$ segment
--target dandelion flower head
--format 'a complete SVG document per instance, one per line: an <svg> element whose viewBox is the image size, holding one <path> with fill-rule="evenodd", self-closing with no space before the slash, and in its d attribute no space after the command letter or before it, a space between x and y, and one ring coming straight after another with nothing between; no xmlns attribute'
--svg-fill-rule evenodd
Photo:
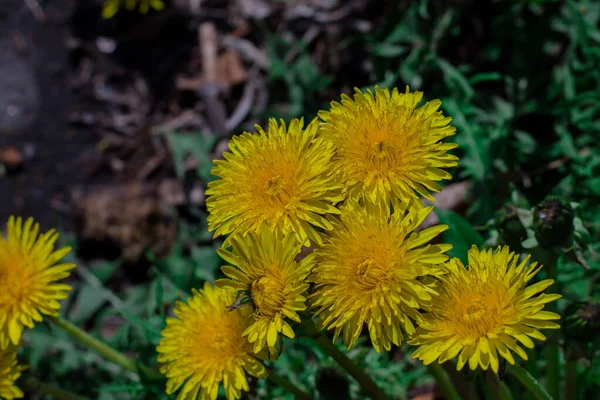
<svg viewBox="0 0 600 400"><path fill-rule="evenodd" d="M341 184L335 182L330 163L334 153L333 146L316 137L319 123L316 119L303 129L303 120L293 119L288 128L282 120L279 125L275 119L271 119L267 131L256 125L257 133L246 133L232 138L229 145L230 152L223 153L225 160L217 160L211 173L219 178L209 184L207 203L209 231L215 231L215 237L225 234L259 232L264 221L273 230L284 235L294 233L300 242L305 244L322 241L317 228L331 229L331 225L323 215L339 213L332 204L341 201Z"/></svg>
<svg viewBox="0 0 600 400"><path fill-rule="evenodd" d="M0 236L0 295L0 348L4 348L10 343L17 345L25 327L32 328L34 324L42 321L43 315L57 316L60 308L59 300L65 299L71 287L66 284L58 282L69 276L74 264L59 263L61 259L71 250L67 247L55 250L55 244L59 235L53 230L39 235L39 225L30 218L23 222L21 218L9 217L5 237Z"/></svg>
<svg viewBox="0 0 600 400"><path fill-rule="evenodd" d="M393 197L402 198L422 196L434 202L431 192L437 192L442 189L437 182L442 180L451 179L451 175L442 168L456 167L458 158L446 152L456 147L456 144L440 142L445 138L455 134L455 128L449 125L451 117L445 117L439 109L441 105L441 100L434 100L417 107L423 96L422 92L410 92L408 86L405 93L400 93L395 87L391 93L388 89L375 88L375 95L369 89L364 93L355 88L354 100L345 94L341 95L341 103L333 102L330 111L320 111L319 116L325 121L321 129L324 137L334 143L336 148L335 170L339 170L349 196L354 197L384 198L389 201Z"/></svg>
<svg viewBox="0 0 600 400"><path fill-rule="evenodd" d="M138 9L140 13L144 14L148 13L151 8L155 10L160 11L164 9L165 5L163 0L105 0L103 4L102 10L102 14L104 18L108 19L113 17L124 5L127 10L133 10Z"/></svg>
<svg viewBox="0 0 600 400"><path fill-rule="evenodd" d="M394 202L393 209L382 201L372 203L366 200L363 205L354 200L349 200L341 209L340 219L332 219L333 229L323 245L315 249L316 265L310 278L315 284L315 293L310 297L313 305L317 310L319 328L335 329L335 340L342 331L345 345L351 349L366 323L372 343L377 352L391 349L391 344L400 345L403 338L402 329L408 336L416 332L413 322L420 319L419 309L430 300L434 291L419 278L430 275L436 276L439 271L438 265L449 258L443 253L451 249L450 245L428 245L429 241L448 228L444 225L433 226L417 233L413 230L422 223L433 207L424 208L418 200L407 203Z"/></svg>
<svg viewBox="0 0 600 400"><path fill-rule="evenodd" d="M469 266L468 270L458 259L454 259L447 265L449 273L443 276L431 304L410 344L421 345L412 355L427 365L438 359L439 364L458 356L457 369L462 369L467 362L472 371L479 367L486 371L490 366L494 372L498 372L500 355L511 364L515 363L512 351L527 361L527 355L521 346L528 348L535 347L531 339L546 340L540 329L556 329L560 326L552 321L561 318L557 314L543 310L545 304L560 298L558 294L541 293L553 283L549 278L528 286L532 278L538 273L542 266L535 263L528 264L529 256L520 262L518 254L511 252L507 246L499 247L495 250L480 250L473 245L468 254Z"/></svg>
<svg viewBox="0 0 600 400"><path fill-rule="evenodd" d="M0 399L12 400L13 399L21 398L25 395L15 384L25 367L18 364L16 352L18 346L10 345L4 349L0 349Z"/></svg>
<svg viewBox="0 0 600 400"><path fill-rule="evenodd" d="M314 257L311 253L300 261L294 260L301 250L301 245L292 234L282 238L273 234L267 226L263 225L262 234L249 234L244 237L238 236L232 238L232 251L221 249L217 250L222 258L233 266L222 266L222 270L229 279L218 280L216 284L221 287L231 287L246 294L251 299L254 312L254 322L244 331L243 336L247 337L249 342L254 344L254 351L257 353L267 346L272 354L276 352L276 344L280 333L290 338L294 337L294 331L286 319L299 323L302 322L297 312L306 310L306 299L304 295L309 286L305 281L314 263Z"/></svg>
<svg viewBox="0 0 600 400"><path fill-rule="evenodd" d="M161 332L162 337L157 348L159 362L163 364L160 370L167 378L166 393L170 395L180 390L177 398L183 400L213 400L217 398L219 387L222 382L228 400L239 399L242 391L249 391L246 373L258 377L265 377L267 373L263 364L252 356L252 347L242 335L251 321L251 310L244 306L231 311L227 308L236 300L237 291L227 288L216 288L207 282L201 291L192 290L193 294L186 303L178 302L175 307L175 317L167 318L167 327Z"/></svg>

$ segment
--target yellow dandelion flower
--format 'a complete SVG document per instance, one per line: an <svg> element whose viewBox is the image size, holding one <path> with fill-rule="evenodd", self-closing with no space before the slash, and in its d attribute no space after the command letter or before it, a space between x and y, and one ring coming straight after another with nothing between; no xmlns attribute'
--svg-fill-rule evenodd
<svg viewBox="0 0 600 400"><path fill-rule="evenodd" d="M350 349L362 331L363 325L367 325L372 343L377 352L390 349L392 344L400 345L403 337L401 327L409 336L416 331L412 321L420 319L419 309L429 300L434 292L421 278L428 275L436 276L441 270L437 266L449 258L443 253L451 249L450 245L424 245L448 227L445 225L434 226L417 233L412 231L422 223L433 207L424 208L417 200L408 204L394 201L393 211L382 202L374 203L365 200L364 206L352 199L342 206L340 219L332 221L334 227L324 245L315 249L316 265L310 278L316 285L315 292L310 298L317 310L319 328L335 329L334 341L342 331L345 345Z"/></svg>
<svg viewBox="0 0 600 400"><path fill-rule="evenodd" d="M146 14L151 8L160 11L164 9L165 5L162 0L105 0L103 4L102 10L102 14L104 18L108 19L113 17L124 5L126 9L131 11L137 8L141 14Z"/></svg>
<svg viewBox="0 0 600 400"><path fill-rule="evenodd" d="M542 266L534 262L528 265L529 256L520 263L518 254L511 252L507 246L494 250L479 250L474 245L468 253L469 263L468 270L457 258L448 263L448 274L443 276L431 304L410 344L421 345L412 355L427 364L437 360L441 363L458 356L457 369L461 370L467 362L473 371L479 366L486 371L490 365L494 372L498 371L500 354L511 364L515 363L511 351L526 360L528 356L519 344L532 349L534 344L531 339L546 340L540 329L558 329L559 325L550 321L560 319L559 315L543 310L544 305L561 297L557 294L539 294L554 282L549 279L527 286L528 282L538 273Z"/></svg>
<svg viewBox="0 0 600 400"><path fill-rule="evenodd" d="M70 276L70 270L76 266L72 264L57 263L70 251L69 246L55 251L54 246L59 235L53 230L39 235L39 224L34 224L32 218L27 219L24 224L21 218L10 217L7 224L6 238L0 236L0 291L0 348L6 347L9 342L15 345L19 343L24 327L32 328L34 324L42 321L43 315L57 316L60 308L59 300L65 299L71 286L57 282Z"/></svg>
<svg viewBox="0 0 600 400"><path fill-rule="evenodd" d="M267 133L257 124L257 134L246 133L233 137L229 145L230 152L223 153L225 160L217 160L211 173L219 178L209 184L207 203L209 231L215 231L214 236L251 232L260 232L263 222L267 222L270 228L283 235L294 233L300 242L308 245L309 241L319 243L323 240L316 228L331 229L331 225L323 215L339 213L332 204L341 201L341 184L335 182L330 163L334 153L333 145L316 138L319 122L314 120L303 130L303 120L293 119L287 129L283 119L278 126L276 119L270 119Z"/></svg>
<svg viewBox="0 0 600 400"><path fill-rule="evenodd" d="M294 259L301 252L301 245L292 234L282 239L273 234L267 226L263 225L262 234L250 234L244 237L237 236L232 238L232 251L221 249L217 250L222 258L238 269L226 265L221 269L230 279L221 279L216 282L217 286L233 288L247 294L251 300L254 310L254 321L243 333L250 343L254 343L254 352L258 353L267 346L271 353L275 353L277 340L280 333L290 338L294 338L294 331L285 319L287 318L298 323L302 322L297 312L306 310L306 299L303 295L309 286L305 281L314 263L312 253L298 262Z"/></svg>
<svg viewBox="0 0 600 400"><path fill-rule="evenodd" d="M376 88L375 95L369 90L365 93L355 88L354 100L345 94L341 95L341 103L332 102L331 111L322 111L318 114L325 122L321 128L324 137L334 143L337 151L335 163L332 169L339 170L350 197L368 197L372 200L379 198L389 200L393 197L404 198L422 196L434 202L431 192L437 192L442 189L437 182L444 179L451 179L451 175L443 169L456 166L458 158L446 153L457 146L451 143L442 143L441 139L455 134L455 128L448 125L451 119L438 110L441 104L441 100L434 100L416 108L423 96L422 92L409 92L408 86L405 93L399 93L396 87L391 93L388 89Z"/></svg>
<svg viewBox="0 0 600 400"><path fill-rule="evenodd" d="M166 393L170 395L180 390L177 398L181 400L210 399L217 399L219 386L222 382L228 400L241 398L241 390L248 391L249 387L245 373L258 377L267 376L265 366L252 355L252 345L241 335L251 322L251 310L245 306L231 311L227 308L236 300L237 291L227 288L215 288L206 282L202 291L192 290L192 295L186 303L177 302L174 312L176 317L167 319L167 327L161 332L162 337L157 348L159 362L163 363L160 370L167 378Z"/></svg>
<svg viewBox="0 0 600 400"><path fill-rule="evenodd" d="M10 344L5 350L0 349L0 399L11 400L13 399L22 398L25 394L14 384L20 376L22 371L27 368L18 364L16 352L18 347Z"/></svg>

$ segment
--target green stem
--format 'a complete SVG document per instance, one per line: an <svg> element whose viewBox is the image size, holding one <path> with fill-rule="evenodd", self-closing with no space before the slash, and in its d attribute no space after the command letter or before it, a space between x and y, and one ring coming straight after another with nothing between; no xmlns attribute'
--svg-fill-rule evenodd
<svg viewBox="0 0 600 400"><path fill-rule="evenodd" d="M434 377L436 381L438 386L443 394L446 400L461 400L461 397L456 390L454 386L442 367L437 363L433 363L427 366L428 372Z"/></svg>
<svg viewBox="0 0 600 400"><path fill-rule="evenodd" d="M551 400L553 399L546 391L542 385L523 368L515 364L516 365L508 365L506 371L511 375L521 382L533 395L537 400Z"/></svg>
<svg viewBox="0 0 600 400"><path fill-rule="evenodd" d="M513 396L509 389L504 382L500 381L498 374L488 369L487 374L486 384L490 386L495 396L499 400L513 400Z"/></svg>
<svg viewBox="0 0 600 400"><path fill-rule="evenodd" d="M528 359L526 362L526 370L531 372L530 373L534 376L539 376L539 374L537 366L537 356L536 349L533 349L528 355ZM534 400L534 398L532 394L528 392L526 392L523 397L524 400Z"/></svg>
<svg viewBox="0 0 600 400"><path fill-rule="evenodd" d="M288 391L289 393L293 394L295 399L304 400L313 400L313 397L296 386L290 381L286 378L279 375L273 370L267 367L268 374L268 378L276 384Z"/></svg>
<svg viewBox="0 0 600 400"><path fill-rule="evenodd" d="M547 362L546 379L546 385L549 393L552 398L557 399L559 398L560 390L560 374L559 367L560 351L557 339L557 334L555 333L549 335L549 339L546 345L546 358ZM557 293L557 270L558 254L552 250L548 250L547 260L545 265L548 269L548 277L556 282L548 288L547 293ZM556 302L552 302L547 305L548 311L556 313L558 311Z"/></svg>
<svg viewBox="0 0 600 400"><path fill-rule="evenodd" d="M576 369L577 365L577 360L568 360L565 367L565 386L564 399L573 400L577 399L577 392L576 383L577 373Z"/></svg>
<svg viewBox="0 0 600 400"><path fill-rule="evenodd" d="M302 324L305 330L305 336L310 338L315 341L322 351L331 357L348 373L358 382L363 390L370 394L372 400L381 400L389 398L381 388L363 371L354 364L354 362L338 349L336 345L328 338L317 331L314 321L309 317L303 320Z"/></svg>
<svg viewBox="0 0 600 400"><path fill-rule="evenodd" d="M52 396L56 400L85 400L85 398L70 392L49 384L44 383L32 376L28 375L23 377L19 384L25 390L30 392Z"/></svg>
<svg viewBox="0 0 600 400"><path fill-rule="evenodd" d="M55 317L50 317L49 320L81 343L92 349L105 359L114 363L125 369L152 380L160 380L164 379L161 374L135 361L101 341L97 339L70 322L59 316Z"/></svg>
<svg viewBox="0 0 600 400"><path fill-rule="evenodd" d="M461 372L456 370L456 365L448 362L441 364L441 365L450 379L453 383L456 389L463 400L476 400L478 399L475 393L471 384L466 380L465 376Z"/></svg>
<svg viewBox="0 0 600 400"><path fill-rule="evenodd" d="M350 374L371 397L374 400L382 400L388 398L381 388L362 370L356 366L352 360L348 356L338 349L336 345L326 336L319 334L319 336L313 339L321 349L324 352L334 359L344 370Z"/></svg>

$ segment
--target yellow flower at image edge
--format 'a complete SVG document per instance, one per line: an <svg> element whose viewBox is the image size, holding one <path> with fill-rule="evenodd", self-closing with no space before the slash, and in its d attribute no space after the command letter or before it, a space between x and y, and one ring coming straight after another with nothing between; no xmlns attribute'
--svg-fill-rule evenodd
<svg viewBox="0 0 600 400"><path fill-rule="evenodd" d="M71 286L57 282L68 277L75 264L58 263L70 250L69 246L55 251L54 247L59 235L53 229L43 234L39 234L39 225L30 218L23 223L21 218L10 217L7 224L6 237L0 237L0 348L4 348L10 343L18 345L24 327L32 328L34 324L43 321L43 315L57 316L60 308L59 300L65 299Z"/></svg>
<svg viewBox="0 0 600 400"><path fill-rule="evenodd" d="M353 99L346 95L341 95L341 103L333 102L330 111L322 111L318 114L325 122L321 128L322 136L336 146L336 158L331 168L340 172L349 197L368 197L372 200L382 198L389 201L393 196L401 199L422 196L434 202L431 192L441 191L438 181L451 179L451 175L442 168L456 167L458 158L446 152L458 146L456 144L440 142L445 138L455 134L455 128L449 125L451 118L443 116L442 112L438 110L441 105L441 100L434 100L417 107L423 96L422 92L410 92L408 86L405 93L399 93L395 87L391 93L388 89L375 88L375 95L369 90L364 93L357 89Z"/></svg>
<svg viewBox="0 0 600 400"><path fill-rule="evenodd" d="M231 279L220 279L215 284L220 287L230 287L247 294L251 299L254 311L254 321L243 333L250 343L254 343L254 352L259 353L266 345L271 353L275 353L279 332L292 339L295 335L293 330L286 320L287 318L298 323L302 322L297 312L306 310L306 299L303 295L309 286L305 281L314 263L314 256L310 254L298 262L294 259L301 251L301 244L291 235L281 238L273 234L265 224L261 234L250 234L244 237L236 236L231 239L232 251L217 249L221 257L236 268L225 266L221 270Z"/></svg>
<svg viewBox="0 0 600 400"><path fill-rule="evenodd" d="M24 393L14 384L21 375L21 372L27 368L18 364L16 352L17 350L17 346L9 345L5 350L0 349L0 399L10 400L24 397Z"/></svg>
<svg viewBox="0 0 600 400"><path fill-rule="evenodd" d="M333 229L323 245L315 249L316 265L309 280L315 284L315 292L310 298L312 306L317 308L318 328L335 329L334 342L343 330L344 343L351 349L366 324L371 340L376 351L390 350L392 344L399 346L403 339L402 329L408 336L416 332L413 322L421 319L419 311L435 292L426 284L425 277L439 275L441 269L437 266L449 259L444 253L453 247L445 244L435 245L426 245L429 241L448 228L445 224L414 232L434 207L424 208L418 200L408 203L393 202L393 212L384 201L374 204L366 200L364 206L351 199L341 209L341 219L332 221Z"/></svg>
<svg viewBox="0 0 600 400"><path fill-rule="evenodd" d="M341 201L341 184L335 181L330 162L334 154L333 146L317 137L319 122L315 120L303 130L303 120L293 119L287 128L283 120L279 125L275 119L270 119L267 132L257 125L257 133L244 133L231 139L229 146L230 152L223 153L225 160L215 160L211 173L219 179L208 183L207 197L208 221L209 231L215 231L214 236L252 232L259 233L264 221L272 230L283 235L294 234L302 244L322 242L321 234L316 228L331 229L331 225L323 215L340 213L332 204Z"/></svg>
<svg viewBox="0 0 600 400"><path fill-rule="evenodd" d="M147 14L150 8L160 11L165 8L164 1L160 0L105 0L103 4L102 10L102 14L104 18L108 19L113 17L119 10L124 5L126 9L131 10L138 8L139 12L143 14Z"/></svg>
<svg viewBox="0 0 600 400"><path fill-rule="evenodd" d="M535 263L528 265L528 257L519 263L518 254L509 251L508 247L479 251L475 246L468 252L469 262L468 270L458 259L453 259L447 266L448 274L443 276L437 290L439 294L433 297L431 305L410 344L421 346L412 355L428 365L437 359L439 364L458 356L457 369L462 369L467 362L472 371L479 367L486 371L490 366L495 373L499 369L499 354L511 364L515 363L511 351L526 360L528 356L520 345L530 348L535 346L531 339L546 340L540 329L558 329L559 325L550 321L560 319L559 315L543 310L544 305L561 297L557 294L539 294L552 284L554 280L543 280L527 287L527 284L542 268Z"/></svg>
<svg viewBox="0 0 600 400"><path fill-rule="evenodd" d="M227 288L215 288L207 282L201 291L192 290L192 295L186 303L178 302L174 311L176 318L167 318L167 327L161 332L162 337L157 348L159 362L163 364L160 370L167 378L166 394L172 394L179 390L178 399L217 399L219 386L222 382L228 399L239 399L242 390L248 391L249 387L245 373L258 377L265 377L267 373L265 367L252 354L252 345L241 335L251 322L251 311L249 307L241 307L231 311L227 308L236 300L237 291Z"/></svg>

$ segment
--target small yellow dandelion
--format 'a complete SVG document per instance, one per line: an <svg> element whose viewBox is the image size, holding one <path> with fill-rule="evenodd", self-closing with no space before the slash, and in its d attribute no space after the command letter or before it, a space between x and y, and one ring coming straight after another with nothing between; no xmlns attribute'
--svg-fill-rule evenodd
<svg viewBox="0 0 600 400"><path fill-rule="evenodd" d="M24 397L24 393L14 384L21 375L21 372L27 368L19 365L16 354L17 346L9 345L4 350L0 349L0 399L10 400Z"/></svg>
<svg viewBox="0 0 600 400"><path fill-rule="evenodd" d="M34 324L42 321L43 315L57 316L60 308L59 300L67 298L67 291L72 290L69 285L57 282L68 277L74 264L57 263L70 251L69 246L55 251L54 247L59 235L53 229L44 234L39 234L39 224L34 224L32 218L27 219L24 224L21 218L10 217L7 224L6 238L0 236L0 295L0 348L6 347L10 343L18 345L24 327L32 328Z"/></svg>
<svg viewBox="0 0 600 400"><path fill-rule="evenodd" d="M152 8L153 9L159 11L163 10L165 6L164 2L161 0L105 0L103 4L102 13L103 17L107 19L112 18L124 5L126 9L130 10L138 9L140 13L145 14Z"/></svg>
<svg viewBox="0 0 600 400"><path fill-rule="evenodd" d="M392 209L383 202L372 203L366 200L362 206L356 200L350 200L342 207L340 220L332 220L333 228L323 246L315 249L316 265L309 280L315 284L315 293L309 297L317 309L319 328L335 329L334 341L343 330L344 342L348 348L352 347L366 323L372 343L377 352L391 349L391 344L400 345L403 337L401 327L409 336L416 331L412 321L421 319L419 311L435 292L420 279L428 275L437 276L441 270L437 266L449 258L443 253L451 249L450 245L424 245L448 227L445 225L434 226L417 233L412 231L422 223L433 207L424 208L420 202L401 203L394 200Z"/></svg>
<svg viewBox="0 0 600 400"><path fill-rule="evenodd" d="M321 243L322 239L317 228L331 229L331 225L323 215L339 213L332 204L341 201L341 184L335 182L330 163L334 153L333 146L316 137L319 122L315 120L303 130L303 120L293 119L287 129L283 120L279 126L275 119L270 119L267 133L257 124L257 134L246 133L233 137L229 145L230 151L223 153L225 160L217 160L211 173L219 178L208 185L206 204L209 212L208 221L209 231L215 231L214 236L251 232L259 232L264 221L275 232L284 235L294 233L300 242L307 245L311 242Z"/></svg>
<svg viewBox="0 0 600 400"><path fill-rule="evenodd" d="M285 318L300 323L298 312L307 309L304 294L309 286L305 281L314 263L314 256L310 254L298 262L294 259L301 252L301 246L292 234L282 239L273 234L267 226L263 225L262 234L250 234L243 237L237 236L232 239L233 252L223 249L218 250L221 257L236 268L225 266L221 270L231 279L222 279L215 282L219 287L231 287L244 293L251 299L254 311L254 321L243 333L250 343L254 343L254 351L258 353L267 346L271 353L275 353L277 340L280 333L290 338L294 338L294 331Z"/></svg>
<svg viewBox="0 0 600 400"><path fill-rule="evenodd" d="M550 320L559 320L559 315L543 310L544 305L561 297L557 294L540 294L554 282L548 278L527 287L528 282L538 273L542 266L535 263L528 265L529 256L519 263L519 256L506 246L482 251L473 246L468 254L469 262L468 270L458 259L452 259L447 265L448 274L442 277L427 313L410 343L421 346L412 354L427 365L436 360L441 363L458 356L457 369L461 370L467 362L472 370L480 367L486 371L490 366L495 373L499 370L499 354L511 364L515 363L511 351L526 360L528 356L519 343L528 348L534 348L533 339L546 340L540 329L556 329L560 326Z"/></svg>
<svg viewBox="0 0 600 400"><path fill-rule="evenodd" d="M451 179L451 175L443 169L456 166L458 158L446 152L457 146L451 143L442 143L441 140L455 133L455 128L448 125L451 119L438 110L441 104L441 100L434 100L416 108L423 96L422 92L409 92L408 86L405 93L399 93L395 87L391 93L388 89L376 88L375 95L369 90L365 93L355 88L354 101L344 93L341 97L341 103L332 102L331 111L320 111L319 116L326 122L320 127L324 137L335 144L337 154L332 169L339 170L350 197L368 197L372 200L382 198L389 201L393 197L403 198L422 196L434 202L431 192L437 192L442 189L437 182L446 179Z"/></svg>
<svg viewBox="0 0 600 400"><path fill-rule="evenodd" d="M170 395L180 390L177 398L182 400L217 399L219 386L222 382L228 400L240 398L241 392L250 390L245 373L258 377L264 377L268 374L263 364L253 356L251 344L241 335L252 321L251 310L247 307L241 307L231 311L227 308L236 300L237 292L229 288L215 288L206 282L202 291L192 290L193 295L189 298L187 304L179 301L174 308L175 318L168 318L166 327L162 332L162 337L157 348L159 362L163 363L160 370L167 378L166 393Z"/></svg>

